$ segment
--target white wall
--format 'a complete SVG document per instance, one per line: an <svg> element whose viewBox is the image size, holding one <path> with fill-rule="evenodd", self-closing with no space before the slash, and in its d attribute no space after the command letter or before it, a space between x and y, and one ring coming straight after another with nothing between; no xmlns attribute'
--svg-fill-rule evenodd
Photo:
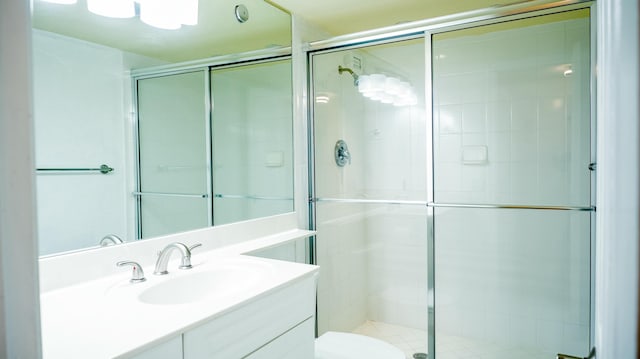
<svg viewBox="0 0 640 359"><path fill-rule="evenodd" d="M125 165L125 120L123 86L124 69L121 51L41 31L33 30L34 61L34 104L36 159L36 168L95 168L105 163L116 170L106 176L99 173L37 173L38 211L38 229L41 255L95 246L106 234L115 234L126 240L127 230L125 193L126 178Z"/></svg>
<svg viewBox="0 0 640 359"><path fill-rule="evenodd" d="M328 37L326 33L296 14L292 14L292 66L293 122L294 180L294 208L297 215L299 228L309 228L309 160L308 156L309 144L308 137L309 125L308 106L309 102L308 93L308 64L304 48L308 42L315 38Z"/></svg>
<svg viewBox="0 0 640 359"><path fill-rule="evenodd" d="M132 240L134 224L131 220L130 184L132 155L129 151L131 116L130 80L127 73L131 66L154 63L148 59L111 48L38 30L33 30L34 68L34 104L36 159L36 168L95 168L105 163L115 170L107 175L96 173L37 173L39 251L43 255L96 246L102 237L108 234L115 234L126 240Z"/></svg>
<svg viewBox="0 0 640 359"><path fill-rule="evenodd" d="M595 341L597 357L601 359L616 358L638 358L638 261L640 237L639 219L640 203L640 110L638 102L640 95L640 27L640 9L637 1L610 0L597 2L598 62L598 205L597 219L596 302Z"/></svg>
<svg viewBox="0 0 640 359"><path fill-rule="evenodd" d="M31 69L31 38L29 2L20 0L0 1L0 266L0 358L41 358L38 274L34 183L33 166L34 168Z"/></svg>

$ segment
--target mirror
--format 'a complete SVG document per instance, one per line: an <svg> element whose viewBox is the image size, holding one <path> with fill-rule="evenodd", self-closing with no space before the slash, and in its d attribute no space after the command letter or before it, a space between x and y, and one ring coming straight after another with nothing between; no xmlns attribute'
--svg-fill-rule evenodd
<svg viewBox="0 0 640 359"><path fill-rule="evenodd" d="M210 121L208 134L196 129L204 145L197 156L210 160L200 166L206 170L201 178L210 185L204 218L185 226L171 225L141 233L141 218L150 218L139 210L141 196L132 193L147 190L139 184L150 177L142 177L145 157L138 157L137 145L156 144L145 149L147 156L165 155L183 151L179 141L160 142L157 137L148 137L146 143L138 125L137 107L140 81L132 81L131 70L176 66L211 57L261 50L276 52L291 45L291 20L288 14L262 0L248 0L238 3L199 0L198 25L185 25L175 30L155 28L142 21L139 16L145 9L135 2L135 17L125 19L104 17L87 11L87 1L79 0L73 4L52 3L36 0L32 3L35 142L39 249L42 256L97 247L103 238L114 234L104 241L110 245L119 238L126 242L189 229L293 211L293 200L264 209L264 201L293 197L291 109L291 83L285 84L283 90L273 91L273 77L290 78L290 60L283 60L256 65L251 64L202 68L200 74L210 82L196 80L203 94L198 93L201 126ZM252 177L264 179L266 173L276 173L277 183L291 184L272 192L267 180L259 186L233 187L243 180ZM157 171L184 173L186 164L179 161L164 161L155 165ZM265 120L258 116L274 101L289 109ZM174 202L157 201L156 210L176 208ZM171 223L173 217L169 216L152 218L159 223ZM182 127L179 123L165 128L163 134ZM148 76L146 80L169 78L165 75ZM156 106L175 104L179 101L167 101ZM167 124L155 119L159 129ZM276 117L280 121L277 126L271 121ZM269 92L277 93L276 97L268 97Z"/></svg>
<svg viewBox="0 0 640 359"><path fill-rule="evenodd" d="M249 64L172 74L141 78L137 82L139 189L136 193L139 207L139 238L147 238L206 226L230 223L293 211L292 124L291 61L287 59ZM209 122L209 106L212 116Z"/></svg>

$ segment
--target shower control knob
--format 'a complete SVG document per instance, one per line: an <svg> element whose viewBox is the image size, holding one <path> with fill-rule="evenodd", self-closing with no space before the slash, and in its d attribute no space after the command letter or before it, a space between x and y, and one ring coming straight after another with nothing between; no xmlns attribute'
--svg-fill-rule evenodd
<svg viewBox="0 0 640 359"><path fill-rule="evenodd" d="M335 145L334 149L335 161L339 167L343 167L347 164L351 164L351 156L346 143L344 140L338 140Z"/></svg>

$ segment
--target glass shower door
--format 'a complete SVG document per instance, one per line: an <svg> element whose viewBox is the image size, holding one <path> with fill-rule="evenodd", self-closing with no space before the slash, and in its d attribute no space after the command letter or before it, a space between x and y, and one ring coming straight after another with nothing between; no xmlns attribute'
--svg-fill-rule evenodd
<svg viewBox="0 0 640 359"><path fill-rule="evenodd" d="M435 287L435 358L440 359L465 357L476 358L554 358L558 352L586 358L590 349L591 297L591 233L592 209L590 164L594 158L591 146L590 84L591 80L589 10L564 13L437 34L432 37L434 191L433 216Z"/></svg>
<svg viewBox="0 0 640 359"><path fill-rule="evenodd" d="M291 61L287 59L260 63L218 68L210 70L211 84L213 160L214 216L214 224L218 225L293 211L293 135L291 75Z"/></svg>
<svg viewBox="0 0 640 359"><path fill-rule="evenodd" d="M329 331L354 333L382 340L395 346L409 358L418 353L426 353L427 332L427 211L426 202L427 124L424 105L425 52L424 38L313 54L314 169L315 175L314 205L316 262L321 268L318 284L317 321L319 337ZM404 83L405 91L399 92L400 83Z"/></svg>
<svg viewBox="0 0 640 359"><path fill-rule="evenodd" d="M211 225L211 214L209 162L209 118L206 88L208 84L205 71L194 72L137 80L138 110L139 182L139 238L146 238L204 227Z"/></svg>

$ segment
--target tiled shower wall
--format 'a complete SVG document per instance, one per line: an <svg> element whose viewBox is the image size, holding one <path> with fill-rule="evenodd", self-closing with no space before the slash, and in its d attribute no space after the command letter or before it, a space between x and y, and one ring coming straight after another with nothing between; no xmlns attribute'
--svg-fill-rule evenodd
<svg viewBox="0 0 640 359"><path fill-rule="evenodd" d="M352 77L347 74L338 75L338 65L351 67L359 74L381 72L400 74L415 86L418 96L422 96L424 47L421 42L413 42L408 45L369 48L363 51L343 52L322 55L315 63L314 72L316 96L329 96L328 103L316 102L315 111L316 196L359 199L425 200L426 126L423 104L412 107L396 107L366 99L358 92ZM328 330L352 331L369 319L406 326L426 328L426 208L417 206L394 205L351 204L319 202L317 208L317 257L322 270L320 274L318 300L318 317L320 334ZM340 139L347 141L352 158L351 164L340 168L334 163L334 143ZM363 68L354 67L354 56L361 60Z"/></svg>
<svg viewBox="0 0 640 359"><path fill-rule="evenodd" d="M472 33L462 37L445 36L434 40L434 133L436 202L447 203L554 205L589 206L590 185L590 113L589 96L589 24L585 18L488 33ZM497 344L553 352L584 354L588 344L590 301L590 212L557 212L436 209L436 323L438 334L466 337ZM320 334L327 330L352 330L366 318L425 330L427 309L426 270L426 211L421 207L327 203L318 203L318 262L323 268L319 284L319 314ZM337 74L337 64L349 65L348 55L344 52L317 56L314 69L315 95L329 95L330 102L315 104L316 189L318 197L424 200L426 177L426 125L421 107L396 108L367 100L355 91L351 77ZM367 53L390 64L404 64L417 80L423 67L422 54L371 48L356 54L364 57L364 72L367 73ZM333 145L338 138L348 142L353 158L350 165L339 169L333 161Z"/></svg>
<svg viewBox="0 0 640 359"><path fill-rule="evenodd" d="M590 123L589 84L590 78L588 17L495 32L436 37L434 43L434 133L436 202L445 203L506 204L585 206L590 205ZM461 336L516 347L536 348L551 354L561 352L586 356L588 351L590 307L590 213L527 210L461 209L439 209L435 211L436 271L436 329L438 334Z"/></svg>
<svg viewBox="0 0 640 359"><path fill-rule="evenodd" d="M434 67L434 132L436 136L437 150L435 179L437 202L518 203L556 205L588 205L589 182L590 136L589 102L580 100L589 97L589 25L587 19L567 21L459 38L435 37L433 45ZM473 155L484 148L487 152L486 162L473 163ZM574 71L566 77L564 71Z"/></svg>
<svg viewBox="0 0 640 359"><path fill-rule="evenodd" d="M317 260L322 269L319 275L318 286L318 335L330 330L339 331L350 331L366 320L367 310L367 295L368 281L366 268L367 264L364 208L359 204L317 203L317 228L321 231L317 237ZM359 115L364 109L364 103L354 90L353 81L349 75L338 76L338 65L343 64L343 56L338 53L323 56L323 62L318 61L314 68L316 83L314 96L329 96L329 103L316 102L315 109L315 183L317 194L326 197L337 197L350 198L362 196L364 164L362 160L363 149L362 126L363 118ZM346 141L352 156L351 164L339 168L334 162L334 144L341 139Z"/></svg>

